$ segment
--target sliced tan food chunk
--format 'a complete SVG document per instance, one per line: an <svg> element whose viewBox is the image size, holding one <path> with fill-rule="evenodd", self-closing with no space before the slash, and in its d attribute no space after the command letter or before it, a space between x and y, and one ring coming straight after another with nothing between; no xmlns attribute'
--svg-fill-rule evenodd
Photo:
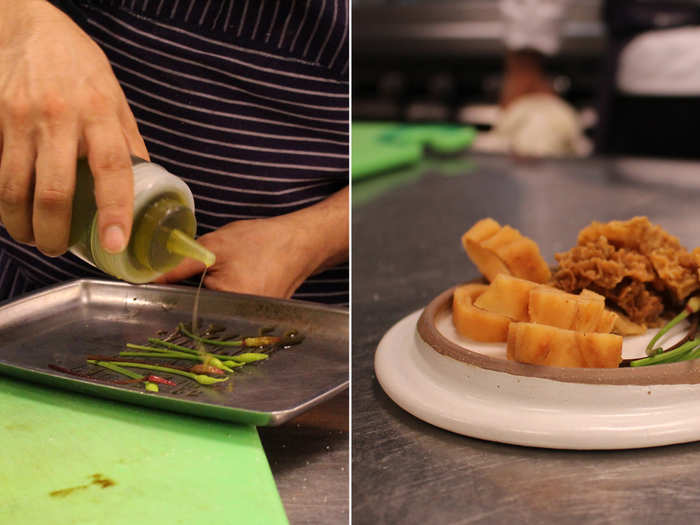
<svg viewBox="0 0 700 525"><path fill-rule="evenodd" d="M486 238L481 241L482 246L483 246L497 254L502 253L507 250L509 246L523 238L519 231L507 225L499 227L501 228L492 235Z"/></svg>
<svg viewBox="0 0 700 525"><path fill-rule="evenodd" d="M551 273L546 262L542 257L536 243L523 235L517 230L509 226L500 226L494 219L487 218L479 221L463 235L462 242L467 254L481 272L489 281L493 281L497 275L502 273L509 274L538 283L544 283L550 279Z"/></svg>
<svg viewBox="0 0 700 525"><path fill-rule="evenodd" d="M567 293L549 286L538 286L530 291L529 313L530 320L535 323L544 324L570 330L591 332L596 331L601 323L601 318L605 309L605 303L596 297L589 297Z"/></svg>
<svg viewBox="0 0 700 525"><path fill-rule="evenodd" d="M505 225L499 233L483 243L489 249L493 249L494 253L504 262L511 274L526 279L539 283L547 282L551 277L551 273L547 264L541 256L537 244L532 240L521 235L519 231Z"/></svg>
<svg viewBox="0 0 700 525"><path fill-rule="evenodd" d="M600 333L609 333L613 331L613 328L618 317L616 313L608 309L604 309L597 325L594 331ZM605 304L605 297L602 295L587 289L583 289L578 296L599 301L603 304Z"/></svg>
<svg viewBox="0 0 700 525"><path fill-rule="evenodd" d="M549 326L531 323L511 323L508 334L507 345L507 356L509 360L533 364L547 364L551 366L579 366L580 356L576 355L577 348L572 344L574 332L554 328ZM559 351L565 347L570 351L563 353Z"/></svg>
<svg viewBox="0 0 700 525"><path fill-rule="evenodd" d="M529 317L532 322L568 329L573 325L576 311L575 296L549 286L539 286L530 292L529 303Z"/></svg>
<svg viewBox="0 0 700 525"><path fill-rule="evenodd" d="M475 306L484 310L506 316L515 321L529 321L528 307L530 292L534 287L539 286L537 283L509 275L503 274L498 274L486 291L478 297L474 303Z"/></svg>
<svg viewBox="0 0 700 525"><path fill-rule="evenodd" d="M643 324L639 324L632 321L625 314L617 314L612 330L612 332L623 336L638 335L644 334L648 328Z"/></svg>
<svg viewBox="0 0 700 525"><path fill-rule="evenodd" d="M608 334L578 332L540 324L530 323L511 323L509 328L507 344L507 358L518 362L550 366L569 367L604 368L617 368L621 360L622 344L622 337L618 335Z"/></svg>
<svg viewBox="0 0 700 525"><path fill-rule="evenodd" d="M603 312L595 332L604 333L615 333L621 335L638 335L643 333L647 330L645 326L634 323L624 316L606 308ZM579 295L583 297L594 299L605 303L605 296L584 288Z"/></svg>
<svg viewBox="0 0 700 525"><path fill-rule="evenodd" d="M581 366L592 368L617 368L622 360L622 336L613 334L593 333L584 333L576 332L576 339L579 352L585 364Z"/></svg>
<svg viewBox="0 0 700 525"><path fill-rule="evenodd" d="M602 295L592 291L592 290L587 289L583 289L578 295L584 298L596 300L605 303L605 297Z"/></svg>
<svg viewBox="0 0 700 525"><path fill-rule="evenodd" d="M618 316L615 312L605 309L601 315L598 325L594 331L600 333L610 333L612 332L616 322L617 322Z"/></svg>
<svg viewBox="0 0 700 525"><path fill-rule="evenodd" d="M497 275L502 273L509 274L511 273L503 261L491 249L481 246L483 242L497 233L501 228L499 224L493 219L487 218L479 221L462 236L462 244L468 256L490 283L494 280Z"/></svg>
<svg viewBox="0 0 700 525"><path fill-rule="evenodd" d="M503 315L479 309L473 303L475 299L485 292L488 286L483 284L465 284L456 288L453 296L452 315L454 324L459 334L476 341L489 342L506 342L510 319Z"/></svg>

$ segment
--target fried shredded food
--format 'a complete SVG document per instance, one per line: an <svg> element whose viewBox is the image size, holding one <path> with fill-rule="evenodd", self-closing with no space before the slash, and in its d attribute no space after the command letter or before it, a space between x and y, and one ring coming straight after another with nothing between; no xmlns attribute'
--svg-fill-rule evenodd
<svg viewBox="0 0 700 525"><path fill-rule="evenodd" d="M677 307L693 292L699 289L700 247L690 253L682 246L677 238L669 234L659 226L651 223L647 217L635 217L627 221L614 221L607 223L594 222L579 233L577 245L567 252L554 255L560 265L553 274L553 284L569 292L578 292L587 287L603 295L626 313L633 322L649 325L657 324L666 306Z"/></svg>

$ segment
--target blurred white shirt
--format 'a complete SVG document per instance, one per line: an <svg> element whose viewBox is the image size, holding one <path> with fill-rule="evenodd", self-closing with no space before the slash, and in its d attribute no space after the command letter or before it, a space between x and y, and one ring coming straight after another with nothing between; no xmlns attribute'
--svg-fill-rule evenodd
<svg viewBox="0 0 700 525"><path fill-rule="evenodd" d="M682 27L645 32L637 36L621 51L615 83L621 92L638 95L700 96L700 27ZM547 55L555 54L559 50L567 9L571 0L499 0L504 23L504 41L508 49L535 49Z"/></svg>
<svg viewBox="0 0 700 525"><path fill-rule="evenodd" d="M504 40L507 48L512 50L525 49L533 49L547 55L555 54L560 46L562 28L569 0L500 0L500 6L504 23Z"/></svg>

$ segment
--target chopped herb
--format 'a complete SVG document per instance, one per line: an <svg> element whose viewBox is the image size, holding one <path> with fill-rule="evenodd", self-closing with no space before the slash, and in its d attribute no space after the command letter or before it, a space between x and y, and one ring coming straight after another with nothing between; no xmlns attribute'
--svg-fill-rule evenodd
<svg viewBox="0 0 700 525"><path fill-rule="evenodd" d="M132 343L126 343L127 350L119 352L118 356L98 355L87 355L87 362L126 376L131 379L123 381L108 381L115 384L143 383L148 392L158 392L158 384L176 386L175 382L153 374L142 375L127 368L138 368L184 376L204 385L212 385L229 379L227 373L231 374L237 368L268 359L270 353L293 344L298 344L304 337L295 330L288 331L283 337L267 335L274 327L261 327L258 337L229 336L223 335L217 339L211 339L194 334L184 323L180 323L174 332L158 331L162 338L148 337L149 346ZM133 358L201 361L200 363L187 367L137 360ZM204 350L203 343L223 347L235 347L233 355L215 354ZM83 374L49 363L49 368L68 374L90 379L90 374ZM202 333L207 335L225 331L224 327L210 325ZM258 348L265 351L249 352L241 352L245 348ZM199 348L184 346L189 343Z"/></svg>
<svg viewBox="0 0 700 525"><path fill-rule="evenodd" d="M139 381L145 381L145 387L147 391L155 392L159 392L158 386L154 383L148 380L143 376L139 374L132 372L121 367L117 364L99 361L96 361L93 363L113 371L131 378L131 379Z"/></svg>
<svg viewBox="0 0 700 525"><path fill-rule="evenodd" d="M191 372L187 372L180 369L146 363L142 363L130 361L118 361L110 363L107 363L103 361L88 360L89 363L104 366L105 364L129 367L142 368L176 374L193 379L194 380L201 384L208 385L220 382L227 381L229 378L220 379L214 378L201 374L196 374Z"/></svg>

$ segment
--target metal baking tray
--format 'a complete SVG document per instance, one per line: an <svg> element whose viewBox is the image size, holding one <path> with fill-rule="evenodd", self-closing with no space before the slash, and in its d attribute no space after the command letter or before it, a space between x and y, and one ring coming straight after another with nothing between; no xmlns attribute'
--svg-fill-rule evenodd
<svg viewBox="0 0 700 525"><path fill-rule="evenodd" d="M172 331L179 322L191 322L196 289L183 286L135 285L119 282L83 279L58 285L0 305L0 373L110 399L178 412L263 426L278 425L347 388L349 381L349 318L347 310L314 303L202 290L199 308L199 318L202 325L212 323L242 334L256 335L261 327L275 327L275 334L294 328L306 336L302 343L273 353L267 360L237 369L228 381L210 386L202 386L186 378L174 376L177 387L162 386L159 393L147 393L141 385L113 385L107 379L124 379L109 371L85 363L89 354L116 355L128 342L143 344L160 331ZM51 370L49 363L91 375L85 378Z"/></svg>

